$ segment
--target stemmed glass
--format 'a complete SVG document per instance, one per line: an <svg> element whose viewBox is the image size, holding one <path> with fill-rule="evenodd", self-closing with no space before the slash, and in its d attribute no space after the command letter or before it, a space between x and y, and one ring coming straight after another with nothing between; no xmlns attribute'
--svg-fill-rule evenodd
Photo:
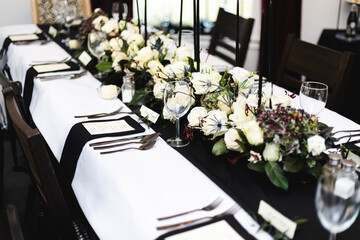
<svg viewBox="0 0 360 240"><path fill-rule="evenodd" d="M67 2L66 0L64 1L54 0L52 1L53 5L53 11L55 15L59 21L59 29L60 27L59 33L64 34L66 34L66 32L63 28L64 24L65 26L65 22L66 10Z"/></svg>
<svg viewBox="0 0 360 240"><path fill-rule="evenodd" d="M65 44L68 48L69 47L70 35L70 27L73 21L76 19L77 15L77 10L75 6L70 6L68 5L66 6L65 25L67 33L67 36L65 40Z"/></svg>
<svg viewBox="0 0 360 240"><path fill-rule="evenodd" d="M309 114L317 116L325 107L327 101L328 95L328 87L326 84L318 82L310 81L302 83L300 91L300 104L303 109Z"/></svg>
<svg viewBox="0 0 360 240"><path fill-rule="evenodd" d="M101 58L105 53L105 52L101 43L107 40L107 34L104 32L98 31L94 31L89 33L88 38L87 45L89 50L93 56L94 56L98 59L98 63L101 59ZM100 71L93 76L99 79L101 79L107 76L106 75Z"/></svg>
<svg viewBox="0 0 360 240"><path fill-rule="evenodd" d="M190 141L180 138L180 118L187 113L190 107L192 98L192 90L188 83L179 79L178 81L172 81L167 83L164 90L164 97L163 99L165 107L169 114L176 118L176 137L167 139L168 144L174 147L183 147L188 145Z"/></svg>
<svg viewBox="0 0 360 240"><path fill-rule="evenodd" d="M128 7L126 3L124 2L123 2L119 13L119 3L120 2L116 1L112 4L111 14L112 12L112 17L118 20L119 20L120 14L120 13L122 14L121 18L122 20L126 20L128 13Z"/></svg>
<svg viewBox="0 0 360 240"><path fill-rule="evenodd" d="M345 184L337 186L336 187L337 183L330 178L325 176L319 177L315 198L315 204L318 216L321 223L330 233L330 240L336 240L336 234L341 232L347 229L352 225L356 218L359 212L360 196L360 186L358 180L354 180L346 179ZM336 189L337 187L342 189L338 190Z"/></svg>

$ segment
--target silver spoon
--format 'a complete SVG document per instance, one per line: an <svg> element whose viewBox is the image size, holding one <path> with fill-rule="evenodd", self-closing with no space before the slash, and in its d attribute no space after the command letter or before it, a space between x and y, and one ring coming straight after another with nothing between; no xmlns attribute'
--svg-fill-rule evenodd
<svg viewBox="0 0 360 240"><path fill-rule="evenodd" d="M146 142L139 147L138 148L136 147L132 147L126 148L110 151L100 152L100 154L106 154L118 152L131 149L142 150L146 150L152 147L156 142L155 140L151 140L151 141Z"/></svg>

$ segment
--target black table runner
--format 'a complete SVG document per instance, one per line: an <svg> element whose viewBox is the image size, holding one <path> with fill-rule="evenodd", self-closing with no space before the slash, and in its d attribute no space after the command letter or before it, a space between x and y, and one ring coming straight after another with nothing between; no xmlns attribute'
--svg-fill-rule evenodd
<svg viewBox="0 0 360 240"><path fill-rule="evenodd" d="M7 51L9 46L13 41L9 38L11 37L7 37L4 41L2 48L3 49ZM22 40L18 42L29 42L42 40L46 40L46 37L41 33L35 35L39 36L38 37L38 39L32 40ZM16 36L16 34L12 34L11 36ZM20 35L24 35L22 34L17 34Z"/></svg>

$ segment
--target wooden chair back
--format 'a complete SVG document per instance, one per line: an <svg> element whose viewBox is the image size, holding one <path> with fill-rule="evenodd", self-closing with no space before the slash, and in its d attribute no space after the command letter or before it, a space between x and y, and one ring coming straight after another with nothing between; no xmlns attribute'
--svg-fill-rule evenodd
<svg viewBox="0 0 360 240"><path fill-rule="evenodd" d="M52 8L52 1L46 0L31 0L32 18L32 22L35 24L52 24L57 22L57 21L56 17L51 8ZM83 17L90 17L92 13L91 2L91 0L68 0L69 4L73 4L80 7L82 11L81 12Z"/></svg>
<svg viewBox="0 0 360 240"><path fill-rule="evenodd" d="M30 127L25 121L20 113L12 86L3 90L6 106L19 140L21 146L27 161L34 181L51 220L52 226L57 234L64 237L64 239L73 239L73 236L76 236L73 229L68 208L50 159L45 141L38 130Z"/></svg>
<svg viewBox="0 0 360 240"><path fill-rule="evenodd" d="M235 57L236 55L236 15L227 12L222 8L220 7L218 15L212 34L209 50L212 54L216 55L228 62L234 66L236 65ZM251 18L247 19L240 17L239 22L239 43L240 45L238 54L239 58L239 66L243 67L246 57L254 22L254 19Z"/></svg>
<svg viewBox="0 0 360 240"><path fill-rule="evenodd" d="M327 107L335 111L339 111L343 102L347 88L353 61L354 59L354 54L349 52L340 52L321 46L309 43L296 38L294 34L289 34L286 42L280 64L278 75L275 82L278 85L298 94L303 81L308 80L321 82L327 84L329 88Z"/></svg>

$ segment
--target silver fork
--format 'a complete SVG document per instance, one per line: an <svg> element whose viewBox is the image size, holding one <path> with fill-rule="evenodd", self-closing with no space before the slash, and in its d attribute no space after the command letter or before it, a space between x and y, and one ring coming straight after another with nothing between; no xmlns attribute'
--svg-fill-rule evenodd
<svg viewBox="0 0 360 240"><path fill-rule="evenodd" d="M176 217L188 214L193 212L200 211L210 211L214 209L218 206L220 205L223 200L221 197L218 197L212 202L208 205L202 208L192 210L177 214L165 217L161 217L156 220L165 220Z"/></svg>
<svg viewBox="0 0 360 240"><path fill-rule="evenodd" d="M333 132L330 135L330 139L334 140L332 141L337 141L343 138L350 137L360 136L360 130L360 129L356 129L358 130L341 130ZM351 134L338 137L335 137L333 136L339 133L352 133L354 132L358 134ZM357 133L358 131L359 133Z"/></svg>
<svg viewBox="0 0 360 240"><path fill-rule="evenodd" d="M332 139L334 141L338 141L343 138L349 137L349 138L353 137L360 136L360 134L355 134L353 135L349 134L351 135L346 135L339 137L333 137L333 136L329 138Z"/></svg>
<svg viewBox="0 0 360 240"><path fill-rule="evenodd" d="M49 64L64 63L70 60L72 58L68 56L61 60L40 60L36 61L36 60L29 64L31 66L45 64Z"/></svg>
<svg viewBox="0 0 360 240"><path fill-rule="evenodd" d="M109 116L109 115L117 113L121 111L123 107L122 106L117 109L111 112L105 113L101 113L86 115L82 115L74 116L74 118L93 118L100 117Z"/></svg>
<svg viewBox="0 0 360 240"><path fill-rule="evenodd" d="M242 208L238 205L236 204L224 212L216 215L212 216L203 217L191 220L178 223L174 224L166 225L157 227L157 230L163 230L170 229L193 223L209 219L220 218L227 215L232 215L239 211Z"/></svg>

